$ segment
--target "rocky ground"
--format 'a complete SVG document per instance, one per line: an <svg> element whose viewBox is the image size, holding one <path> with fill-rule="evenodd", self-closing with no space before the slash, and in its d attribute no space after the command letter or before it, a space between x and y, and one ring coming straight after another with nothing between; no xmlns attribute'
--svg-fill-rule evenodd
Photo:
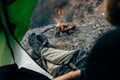
<svg viewBox="0 0 120 80"><path fill-rule="evenodd" d="M93 46L94 45L96 40L107 31L113 29L109 23L105 20L104 11L104 5L102 1L103 0L70 0L66 6L62 7L62 13L60 19L60 21L62 21L66 24L71 23L77 26L78 28L74 33L70 35L64 34L60 37L59 38L55 38L54 31L55 30L51 29L44 33L48 38L50 42L51 43L55 45L58 49L69 50L80 49L84 49L88 51L90 51ZM54 27L57 23L53 21L53 24L52 22L44 25L45 26L41 25L41 23L42 21L40 17L35 17L40 15L38 15L40 7L38 5L41 1L42 0L39 0L37 5L35 10L31 19L30 28L26 34L21 42L22 45L25 50L29 53L31 53L32 50L28 43L28 38L29 34L33 33L34 31L37 34L39 34L45 30L49 28ZM49 20L51 21L53 18L50 17ZM55 18L56 15L54 15ZM53 14L51 15L53 16ZM37 23L36 21L37 19ZM41 22L38 22L39 21Z"/></svg>

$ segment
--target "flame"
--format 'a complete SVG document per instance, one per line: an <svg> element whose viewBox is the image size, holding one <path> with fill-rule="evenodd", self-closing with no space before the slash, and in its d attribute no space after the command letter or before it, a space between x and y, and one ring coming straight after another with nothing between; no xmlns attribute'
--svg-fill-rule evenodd
<svg viewBox="0 0 120 80"><path fill-rule="evenodd" d="M57 13L58 17L58 19L60 19L61 13L61 9L60 8L56 8L55 12Z"/></svg>
<svg viewBox="0 0 120 80"><path fill-rule="evenodd" d="M60 27L61 29L61 31L68 30L72 29L72 25L64 25L64 23L61 23Z"/></svg>
<svg viewBox="0 0 120 80"><path fill-rule="evenodd" d="M73 28L72 27L70 24L67 28L68 30Z"/></svg>
<svg viewBox="0 0 120 80"><path fill-rule="evenodd" d="M61 30L63 31L65 27L64 28L64 23L61 23L60 26Z"/></svg>
<svg viewBox="0 0 120 80"><path fill-rule="evenodd" d="M60 22L61 10L60 8L56 8L55 11L57 15L58 16L54 18L54 20L57 24L57 26L60 26L61 22ZM54 1L55 0L53 0L53 1Z"/></svg>
<svg viewBox="0 0 120 80"><path fill-rule="evenodd" d="M57 15L56 19L55 17L54 20L57 24L56 27L56 29L60 29L55 31L60 31L59 32L60 38L62 36L63 32L65 32L66 30L66 32L72 29L74 27L71 25L66 25L62 22L60 20L61 13L61 9L60 8L56 8L55 11ZM56 32L55 33L56 36ZM53 1L54 1L55 0L53 0Z"/></svg>

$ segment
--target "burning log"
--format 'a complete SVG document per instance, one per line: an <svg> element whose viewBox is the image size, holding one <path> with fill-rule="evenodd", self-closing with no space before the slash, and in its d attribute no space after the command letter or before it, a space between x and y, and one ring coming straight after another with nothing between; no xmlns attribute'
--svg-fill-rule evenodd
<svg viewBox="0 0 120 80"><path fill-rule="evenodd" d="M60 8L56 8L55 11L57 15L56 19L55 17L54 19L58 26L55 26L54 29L54 33L56 38L61 37L63 33L65 33L69 35L75 32L76 28L76 26L71 24L66 24L68 25L62 24L64 23L60 21L60 18L62 11Z"/></svg>
<svg viewBox="0 0 120 80"><path fill-rule="evenodd" d="M57 38L61 37L64 33L65 33L69 35L75 32L76 28L76 25L66 25L62 24L61 26L55 27L54 31L56 39Z"/></svg>

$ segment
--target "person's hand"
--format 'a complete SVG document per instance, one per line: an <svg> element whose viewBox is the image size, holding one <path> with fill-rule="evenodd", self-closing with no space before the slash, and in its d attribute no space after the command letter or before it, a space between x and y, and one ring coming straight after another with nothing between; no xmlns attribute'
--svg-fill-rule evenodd
<svg viewBox="0 0 120 80"><path fill-rule="evenodd" d="M54 79L52 80L73 80L80 79L81 73L81 71L79 70L75 71L72 71L66 74L61 76Z"/></svg>
<svg viewBox="0 0 120 80"><path fill-rule="evenodd" d="M58 77L52 80L68 80L66 79L62 76L61 76L59 77Z"/></svg>

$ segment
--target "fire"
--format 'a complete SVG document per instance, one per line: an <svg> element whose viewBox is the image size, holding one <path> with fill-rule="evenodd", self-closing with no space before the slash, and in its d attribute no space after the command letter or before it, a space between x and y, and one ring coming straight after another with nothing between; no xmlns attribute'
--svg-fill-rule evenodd
<svg viewBox="0 0 120 80"><path fill-rule="evenodd" d="M56 8L55 12L57 13L58 17L58 19L60 19L61 13L61 9L60 8Z"/></svg>
<svg viewBox="0 0 120 80"><path fill-rule="evenodd" d="M57 24L57 26L60 26L61 22L60 22L61 10L60 8L56 8L55 11L57 15L58 16L54 18L54 20Z"/></svg>
<svg viewBox="0 0 120 80"><path fill-rule="evenodd" d="M70 30L72 29L72 25L64 25L64 23L61 23L60 27L61 29L61 31L65 31Z"/></svg>
<svg viewBox="0 0 120 80"><path fill-rule="evenodd" d="M76 26L71 24L67 24L61 23L60 26L55 28L55 36L57 36L61 37L63 34L64 33L70 34L75 32L76 28Z"/></svg>
<svg viewBox="0 0 120 80"><path fill-rule="evenodd" d="M64 29L65 28L63 23L61 23L60 27L63 32Z"/></svg>
<svg viewBox="0 0 120 80"><path fill-rule="evenodd" d="M57 13L58 18L56 19L57 18L53 19L57 22L57 25L58 23L61 29L61 31L68 30L72 29L72 26L70 25L66 26L66 25L63 24L65 23L60 22L61 10L60 8L56 8L55 12ZM62 34L62 33L61 32L61 34Z"/></svg>
<svg viewBox="0 0 120 80"><path fill-rule="evenodd" d="M70 24L68 27L68 30L73 28L72 27Z"/></svg>
<svg viewBox="0 0 120 80"><path fill-rule="evenodd" d="M65 25L64 23L60 21L61 11L61 9L60 8L56 8L55 11L57 15L56 19L55 17L54 19L57 24L55 28L55 35L61 37L63 33L71 34L73 31L74 33L74 31L76 28L77 27L69 24Z"/></svg>

